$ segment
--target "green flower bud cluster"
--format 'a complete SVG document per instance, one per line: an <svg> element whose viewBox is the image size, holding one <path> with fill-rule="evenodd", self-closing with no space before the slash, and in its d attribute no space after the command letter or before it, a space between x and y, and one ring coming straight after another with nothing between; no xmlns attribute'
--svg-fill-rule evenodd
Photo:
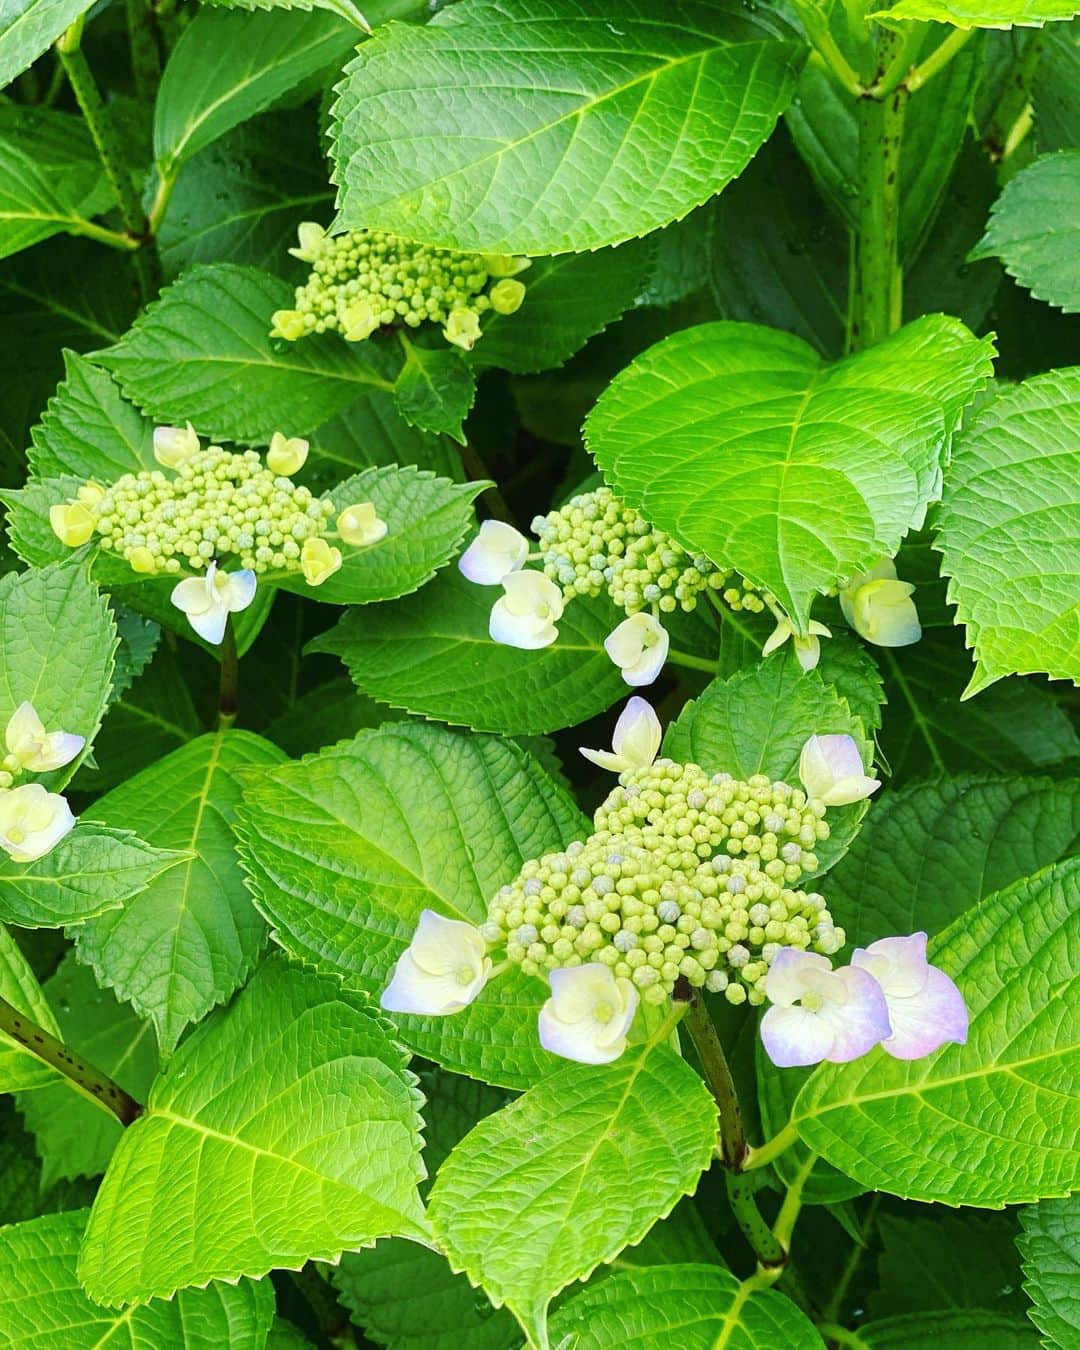
<svg viewBox="0 0 1080 1350"><path fill-rule="evenodd" d="M611 966L616 976L632 980L647 1003L661 1003L671 995L679 978L725 996L731 1004L764 1002L764 975L783 946L834 954L845 942L844 930L836 928L820 894L796 889L794 883L817 867L812 844L829 836L823 806L788 785L759 775L743 782L721 773L710 778L697 765L661 760L648 768L626 772L594 816L595 833L557 852L526 862L517 877L493 897L483 935L491 942L505 943L508 958L531 975L595 960Z"/></svg>
<svg viewBox="0 0 1080 1350"><path fill-rule="evenodd" d="M138 572L174 574L186 570L203 571L211 560L234 554L242 567L256 571L301 571L301 551L306 540L323 536L335 505L267 468L256 451L232 452L212 445L193 454L176 468L173 476L156 469L126 474L106 489L94 508L96 528L102 547L124 557Z"/></svg>
<svg viewBox="0 0 1080 1350"><path fill-rule="evenodd" d="M732 608L759 610L765 606L750 582L727 586L731 573L717 568L703 554L691 554L667 533L653 526L637 511L621 502L607 486L574 496L564 506L534 519L531 527L540 542L545 575L561 587L567 601L577 595L598 595L606 588L613 601L630 615L656 607L663 613L694 610L704 590L718 591Z"/></svg>
<svg viewBox="0 0 1080 1350"><path fill-rule="evenodd" d="M472 254L414 243L377 230L359 230L332 237L313 226L302 227L301 242L307 246L295 252L313 265L307 281L295 291L295 309L274 315L275 335L292 340L314 333L336 331L352 342L365 339L381 326L402 323L413 329L428 321L443 325L446 339L468 350L480 336L479 317L487 311L512 313L521 305L525 286L512 275L530 265L528 260Z"/></svg>

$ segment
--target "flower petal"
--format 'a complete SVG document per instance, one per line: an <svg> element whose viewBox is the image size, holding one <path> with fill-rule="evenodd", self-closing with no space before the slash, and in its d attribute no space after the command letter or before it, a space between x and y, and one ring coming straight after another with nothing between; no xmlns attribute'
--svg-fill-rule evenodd
<svg viewBox="0 0 1080 1350"><path fill-rule="evenodd" d="M257 585L256 573L249 569L241 569L229 575L225 595L226 606L230 612L239 612L247 608L252 602L255 596Z"/></svg>
<svg viewBox="0 0 1080 1350"><path fill-rule="evenodd" d="M882 1047L893 1057L904 1060L919 1058L931 1053L947 1042L965 1043L968 1035L969 1017L963 996L953 980L937 967L930 965L925 986L919 994L908 997L889 997L888 1004L893 1034L882 1041Z"/></svg>
<svg viewBox="0 0 1080 1350"><path fill-rule="evenodd" d="M173 588L170 598L173 605L189 616L204 613L210 609L214 603L214 596L211 590L207 587L205 578L191 577L180 582Z"/></svg>
<svg viewBox="0 0 1080 1350"><path fill-rule="evenodd" d="M228 609L223 603L216 603L204 612L187 614L188 622L196 634L212 645L219 645L223 640L228 618Z"/></svg>
<svg viewBox="0 0 1080 1350"><path fill-rule="evenodd" d="M26 699L14 712L8 722L6 730L6 743L8 751L15 753L20 745L28 741L33 742L45 736L45 728L31 702Z"/></svg>
<svg viewBox="0 0 1080 1350"><path fill-rule="evenodd" d="M513 614L505 597L494 603L489 618L489 634L494 642L526 650L539 649L550 645L556 641L558 634L557 628L547 620L538 618L531 614Z"/></svg>
<svg viewBox="0 0 1080 1350"><path fill-rule="evenodd" d="M579 753L588 760L606 770L618 774L628 769L632 766L620 755L609 751L579 747Z"/></svg>
<svg viewBox="0 0 1080 1350"><path fill-rule="evenodd" d="M865 949L855 949L851 963L870 972L881 986L887 998L897 997L906 998L918 994L925 988L930 968L926 957L927 935L924 931L907 936L888 937L872 943Z"/></svg>
<svg viewBox="0 0 1080 1350"><path fill-rule="evenodd" d="M844 985L848 998L844 1003L824 1002L819 1014L831 1027L834 1037L833 1046L826 1058L831 1062L844 1063L860 1057L891 1034L888 1006L883 992L875 979L865 970L846 965L833 973Z"/></svg>
<svg viewBox="0 0 1080 1350"><path fill-rule="evenodd" d="M760 1031L763 1046L773 1063L782 1068L804 1066L818 1063L829 1055L834 1043L834 1032L826 1020L819 1015L801 1007L775 1005L767 1010L761 1020Z"/></svg>
<svg viewBox="0 0 1080 1350"><path fill-rule="evenodd" d="M477 535L459 559L459 570L469 580L480 585L498 585L507 574L523 568L529 552L529 541L514 527L504 522L489 520L483 522Z"/></svg>
<svg viewBox="0 0 1080 1350"><path fill-rule="evenodd" d="M828 972L832 969L830 960L822 955L785 946L778 952L765 977L765 992L771 1003L782 1006L792 1006L807 990L806 977L810 971Z"/></svg>
<svg viewBox="0 0 1080 1350"><path fill-rule="evenodd" d="M483 988L486 978L483 972L469 985L462 985L453 972L440 975L433 975L419 966L414 960L410 951L405 951L397 962L390 982L381 995L380 1004L386 1011L434 1016L451 1015L471 1003Z"/></svg>

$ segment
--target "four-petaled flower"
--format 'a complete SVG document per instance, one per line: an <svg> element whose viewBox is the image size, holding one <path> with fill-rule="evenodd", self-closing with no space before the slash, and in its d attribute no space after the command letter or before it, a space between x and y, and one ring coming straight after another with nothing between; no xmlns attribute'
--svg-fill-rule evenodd
<svg viewBox="0 0 1080 1350"><path fill-rule="evenodd" d="M894 561L885 557L871 569L852 578L838 595L844 618L851 627L869 642L886 647L906 646L917 642L922 634L916 606L912 598L915 588L912 584L898 581Z"/></svg>
<svg viewBox="0 0 1080 1350"><path fill-rule="evenodd" d="M629 686L638 687L652 684L660 673L667 658L669 646L669 636L656 617L640 611L619 624L605 640L604 647L611 660L620 668L624 680Z"/></svg>
<svg viewBox="0 0 1080 1350"><path fill-rule="evenodd" d="M762 1042L771 1060L780 1067L806 1066L825 1060L841 1064L860 1057L892 1033L888 1008L882 988L869 972L851 965L834 970L826 956L789 947L779 950L765 978L765 992L772 1005L763 1016L760 1028Z"/></svg>
<svg viewBox="0 0 1080 1350"><path fill-rule="evenodd" d="M530 549L528 539L511 525L495 520L487 520L481 524L479 532L461 556L458 563L459 569L468 580L481 585L499 585L506 576L521 569L527 560Z"/></svg>
<svg viewBox="0 0 1080 1350"><path fill-rule="evenodd" d="M869 777L865 774L859 749L854 739L846 734L813 735L804 744L799 761L799 777L809 797L818 799L826 806L840 806L850 804L869 796L881 786L880 781Z"/></svg>
<svg viewBox="0 0 1080 1350"><path fill-rule="evenodd" d="M207 642L216 645L222 643L229 614L245 610L254 599L256 588L255 572L246 569L230 574L218 570L216 562L210 562L205 576L188 578L178 583L171 593L171 602L186 615L193 630Z"/></svg>
<svg viewBox="0 0 1080 1350"><path fill-rule="evenodd" d="M32 862L44 856L72 829L76 821L64 797L47 791L43 785L35 783L22 785L0 792L0 846L15 863Z"/></svg>
<svg viewBox="0 0 1080 1350"><path fill-rule="evenodd" d="M885 996L892 1033L882 1041L882 1048L895 1058L908 1060L926 1056L947 1042L965 1043L968 1031L968 1012L962 995L953 980L940 969L928 963L926 956L927 933L920 932L907 936L886 937L852 953L852 966L866 971L877 981Z"/></svg>
<svg viewBox="0 0 1080 1350"><path fill-rule="evenodd" d="M639 1003L638 991L629 979L616 977L609 966L597 962L552 970L550 974L551 995L541 1009L538 1022L539 1038L544 1048L562 1057L586 1064L606 1064L618 1058L626 1048L626 1037Z"/></svg>
<svg viewBox="0 0 1080 1350"><path fill-rule="evenodd" d="M368 547L377 543L386 537L388 530L387 522L378 517L375 505L370 500L348 506L338 515L336 524L339 537L347 544L357 547Z"/></svg>
<svg viewBox="0 0 1080 1350"><path fill-rule="evenodd" d="M474 1001L488 980L492 967L485 940L473 925L459 920L448 919L426 908L421 915L410 945L397 961L390 982L381 995L381 1004L387 1011L439 1016L456 1013Z"/></svg>
<svg viewBox="0 0 1080 1350"><path fill-rule="evenodd" d="M798 661L804 671L812 670L818 665L820 658L820 637L832 637L830 628L812 619L808 625L808 634L804 636L797 635L791 622L786 616L780 616L775 628L763 645L762 652L763 657L767 657L781 646L790 638Z"/></svg>
<svg viewBox="0 0 1080 1350"><path fill-rule="evenodd" d="M31 702L25 700L14 712L7 725L5 737L8 754L4 761L5 769L12 771L48 772L70 763L82 750L85 744L85 737L62 731L47 732Z"/></svg>
<svg viewBox="0 0 1080 1350"><path fill-rule="evenodd" d="M556 624L562 615L564 606L563 595L559 587L542 573L535 571L516 571L504 576L501 581L505 594L493 605L489 620L489 633L494 642L527 650L543 648L552 644L558 636Z"/></svg>
<svg viewBox="0 0 1080 1350"><path fill-rule="evenodd" d="M662 728L654 709L646 700L634 695L628 701L615 725L612 741L612 751L598 750L580 747L580 754L600 767L615 773L646 767L653 763L659 750L662 737Z"/></svg>

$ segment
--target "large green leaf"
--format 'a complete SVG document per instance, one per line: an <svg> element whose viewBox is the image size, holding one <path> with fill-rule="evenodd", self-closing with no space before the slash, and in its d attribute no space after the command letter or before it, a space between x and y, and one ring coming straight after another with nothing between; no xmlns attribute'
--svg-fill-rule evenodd
<svg viewBox="0 0 1080 1350"><path fill-rule="evenodd" d="M1020 1287L1020 1260L1015 1245L1018 1226L1015 1210L991 1214L977 1211L945 1212L932 1211L909 1218L883 1212L876 1223L883 1250L878 1261L878 1288L871 1293L869 1303L874 1319L914 1312L963 1307L1005 1313L1023 1313L1026 1301Z"/></svg>
<svg viewBox="0 0 1080 1350"><path fill-rule="evenodd" d="M283 755L269 742L247 732L232 730L199 737L133 776L95 803L95 814L107 822L127 822L153 844L187 851L188 860L163 874L121 910L110 911L81 925L74 934L80 959L94 967L99 979L153 1023L163 1053L171 1053L184 1029L234 992L248 975L266 939L266 927L252 905L235 854L232 820L240 800L239 769L277 764Z"/></svg>
<svg viewBox="0 0 1080 1350"><path fill-rule="evenodd" d="M5 855L0 860L0 919L28 928L55 927L79 923L109 911L114 911L183 861L183 853L154 846L123 826L110 828L89 820L78 825L43 857L27 865L13 862ZM96 806L90 810L91 817L99 815Z"/></svg>
<svg viewBox="0 0 1080 1350"><path fill-rule="evenodd" d="M1043 1344L1066 1350L1080 1341L1080 1194L1065 1198L1045 1200L1021 1211L1020 1218L1024 1233L1018 1240L1026 1278L1024 1288L1033 1302L1028 1315L1045 1337Z"/></svg>
<svg viewBox="0 0 1080 1350"><path fill-rule="evenodd" d="M1075 94L1080 85L1080 26L1075 21L1069 24L1056 25L1038 36L1043 40L1044 48L1036 70L1032 93L1038 147L1040 152L1080 146L1080 103Z"/></svg>
<svg viewBox="0 0 1080 1350"><path fill-rule="evenodd" d="M158 1067L158 1056L152 1028L95 983L94 974L69 954L43 988L56 1015L59 1039L111 1078L139 1101L144 1101ZM77 1091L67 1079L53 1073L50 1085L18 1097L18 1104L41 1157L43 1186L62 1180L103 1174L124 1129L109 1110Z"/></svg>
<svg viewBox="0 0 1080 1350"><path fill-rule="evenodd" d="M1011 179L993 207L985 235L971 255L972 259L999 256L1010 274L1037 298L1045 300L1069 313L1080 311L1080 148L1043 155Z"/></svg>
<svg viewBox="0 0 1080 1350"><path fill-rule="evenodd" d="M1080 832L1080 782L1073 780L974 777L964 776L911 785L876 802L861 832L828 879L829 906L836 920L844 926L850 942L861 947L882 937L916 931L939 932L981 898L1074 853Z"/></svg>
<svg viewBox="0 0 1080 1350"><path fill-rule="evenodd" d="M29 963L7 928L0 924L0 997L53 1035L59 1034L55 1017ZM42 1087L55 1082L56 1073L39 1059L0 1032L0 1092L11 1092Z"/></svg>
<svg viewBox="0 0 1080 1350"><path fill-rule="evenodd" d="M461 351L452 347L421 347L402 334L400 339L406 357L394 385L395 403L401 415L410 425L432 433L448 435L460 444L466 443L462 426L472 407L476 396L476 380Z"/></svg>
<svg viewBox="0 0 1080 1350"><path fill-rule="evenodd" d="M342 1252L393 1232L423 1239L426 1227L415 1183L421 1177L418 1096L402 1050L388 1037L387 1026L366 1004L330 981L272 962L261 969L234 1002L187 1038L153 1088L145 1115L126 1130L96 1198L79 1263L79 1276L91 1298L112 1305L170 1296L177 1289L211 1280L263 1275L272 1268L298 1268L309 1259L336 1261Z"/></svg>
<svg viewBox="0 0 1080 1350"><path fill-rule="evenodd" d="M966 29L974 27L1007 28L1017 25L1040 26L1044 23L1072 18L1080 9L1074 0L899 0L894 6L871 16L889 21L903 20L940 21Z"/></svg>
<svg viewBox="0 0 1080 1350"><path fill-rule="evenodd" d="M992 1208L1080 1190L1080 1157L1075 1150L1076 1104L1069 1092L1080 1060L1080 1002L1075 959L1076 927L1080 920L1080 857L1073 857L991 896L958 919L930 948L931 960L957 980L972 1020L966 1045L949 1044L923 1060L899 1061L879 1049L846 1066L822 1066L812 1075L796 1101L793 1120L803 1141L865 1186L920 1200Z"/></svg>
<svg viewBox="0 0 1080 1350"><path fill-rule="evenodd" d="M161 172L170 176L178 165L239 124L266 109L311 76L342 61L359 38L356 26L327 13L231 13L207 8L195 16L173 49L162 77L155 104L154 155Z"/></svg>
<svg viewBox="0 0 1080 1350"><path fill-rule="evenodd" d="M920 1313L884 1319L861 1326L858 1335L860 1344L872 1350L937 1350L944 1345L953 1350L1037 1350L1040 1342L1033 1330L1020 1316L975 1309L958 1309Z"/></svg>
<svg viewBox="0 0 1080 1350"><path fill-rule="evenodd" d="M909 325L874 348L829 367L803 340L749 323L712 323L688 329L651 347L610 384L585 423L586 442L614 490L678 540L772 591L804 633L813 596L896 551L904 534L921 525L927 505L939 495L943 458L964 407L990 374L991 343L977 340L956 320L932 315Z"/></svg>
<svg viewBox="0 0 1080 1350"><path fill-rule="evenodd" d="M755 1290L721 1267L699 1264L681 1264L620 1273L590 1287L563 1306L552 1321L553 1336L575 1335L575 1350L649 1350L662 1345L679 1346L681 1350L803 1350L820 1350L822 1340L807 1317L787 1298L772 1290Z"/></svg>
<svg viewBox="0 0 1080 1350"><path fill-rule="evenodd" d="M1080 448L1080 366L1036 377L999 395L959 440L946 482L938 545L943 554L943 570L950 577L949 598L958 605L957 618L966 625L966 643L974 649L977 667L967 693L974 693L1006 674L1039 672L1077 681L1080 652L1080 604L1076 584L1080 573L1080 543L1072 527L1080 501Z"/></svg>
<svg viewBox="0 0 1080 1350"><path fill-rule="evenodd" d="M394 707L474 729L515 734L540 734L579 723L610 707L627 689L602 644L622 616L604 599L577 598L565 608L556 644L542 650L525 651L492 642L487 631L490 607L501 592L468 583L450 568L419 593L391 605L347 613L335 628L312 644L310 650L330 652L342 657L360 691Z"/></svg>
<svg viewBox="0 0 1080 1350"><path fill-rule="evenodd" d="M516 875L524 861L586 836L588 825L567 793L550 779L533 759L511 743L415 724L400 724L369 731L298 763L274 768L248 780L239 819L242 857L260 909L270 923L274 939L292 955L377 997L412 935L422 908L476 923L483 922L491 896ZM536 1041L535 1018L544 997L544 985L515 971L494 980L472 1006L451 1018L396 1017L402 1038L420 1054L478 1078L517 1089L535 1080L550 1063Z"/></svg>
<svg viewBox="0 0 1080 1350"><path fill-rule="evenodd" d="M0 258L18 252L61 232L86 233L90 227L79 209L80 202L67 181L49 174L16 144L0 136Z"/></svg>
<svg viewBox="0 0 1080 1350"><path fill-rule="evenodd" d="M485 252L551 254L615 244L666 224L712 196L744 168L789 100L803 50L773 18L716 0L682 0L659 13L643 0L588 6L577 0L462 0L420 30L393 24L362 47L347 69L335 110L335 155L341 225L382 228L427 242Z"/></svg>
<svg viewBox="0 0 1080 1350"><path fill-rule="evenodd" d="M77 18L91 7L92 0L6 0L0 19L0 88L5 87L32 64Z"/></svg>
<svg viewBox="0 0 1080 1350"><path fill-rule="evenodd" d="M459 482L464 478L459 454L449 438L432 434L411 426L401 417L389 393L376 391L351 404L345 411L319 427L312 435L309 458L305 468L305 479L314 488L328 488L361 469L378 465L413 465Z"/></svg>
<svg viewBox="0 0 1080 1350"><path fill-rule="evenodd" d="M128 472L160 467L153 458L152 427L122 396L112 376L73 351L64 351L66 378L57 390L39 424L33 429L28 458L32 474L40 479L67 475L109 483Z"/></svg>
<svg viewBox="0 0 1080 1350"><path fill-rule="evenodd" d="M0 1333L8 1345L37 1350L63 1346L65 1350L95 1350L107 1344L111 1350L141 1350L145 1347L167 1347L171 1350L262 1350L274 1314L275 1302L271 1284L243 1280L235 1285L215 1282L205 1289L181 1290L173 1301L157 1300L150 1305L120 1312L99 1306L86 1297L76 1273L78 1255L89 1212L78 1210L41 1217L0 1230Z"/></svg>
<svg viewBox="0 0 1080 1350"><path fill-rule="evenodd" d="M373 390L393 388L382 369L385 359L377 342L348 345L331 334L291 344L269 338L272 312L292 304L292 290L283 281L255 269L228 264L193 267L146 310L117 345L95 355L95 360L115 373L126 393L149 415L159 421L183 424L189 419L202 435L265 444L275 429L301 436Z"/></svg>
<svg viewBox="0 0 1080 1350"><path fill-rule="evenodd" d="M559 1291L639 1240L685 1194L690 1193L713 1158L718 1118L713 1098L698 1075L660 1039L660 1030L608 1066L564 1065L511 1104L480 1122L457 1146L439 1172L428 1202L432 1227L452 1265L482 1287L496 1306L507 1305L536 1344L545 1345L548 1303Z"/></svg>
<svg viewBox="0 0 1080 1350"><path fill-rule="evenodd" d="M81 216L94 216L106 210L114 203L114 190L105 175L86 122L80 117L50 108L30 106L9 102L0 106L0 155L6 157L11 145L32 161L63 199L73 204Z"/></svg>

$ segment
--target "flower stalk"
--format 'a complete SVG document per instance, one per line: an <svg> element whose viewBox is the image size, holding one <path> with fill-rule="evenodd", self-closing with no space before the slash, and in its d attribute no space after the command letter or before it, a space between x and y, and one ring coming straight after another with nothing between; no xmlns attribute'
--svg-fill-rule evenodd
<svg viewBox="0 0 1080 1350"><path fill-rule="evenodd" d="M239 677L239 660L234 623L230 613L227 621L221 647L218 710L220 727L225 730L232 725L236 718Z"/></svg>
<svg viewBox="0 0 1080 1350"><path fill-rule="evenodd" d="M746 1142L736 1090L723 1048L709 1012L700 996L692 992L684 1023L695 1048L707 1083L716 1101L719 1112L720 1143L718 1152L724 1166L732 1172L741 1171L749 1150Z"/></svg>

